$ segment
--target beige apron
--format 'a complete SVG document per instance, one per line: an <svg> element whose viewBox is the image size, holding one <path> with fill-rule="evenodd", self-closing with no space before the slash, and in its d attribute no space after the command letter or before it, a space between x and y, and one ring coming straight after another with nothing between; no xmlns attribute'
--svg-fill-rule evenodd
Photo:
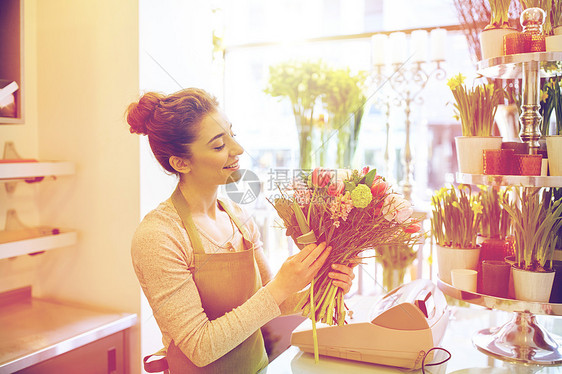
<svg viewBox="0 0 562 374"><path fill-rule="evenodd" d="M178 186L172 196L172 201L186 229L194 251L194 266L193 275L195 283L199 292L204 310L210 321L218 318L247 301L261 286L261 279L257 265L254 258L253 244L250 240L246 230L237 217L230 212L228 206L219 200L220 205L230 217L243 236L244 250L240 252L205 254L199 234L192 219L188 205ZM258 330L232 350L217 360L204 367L197 367L190 361L172 341L168 348L166 356L171 374L188 373L256 373L268 365L268 359L260 329Z"/></svg>

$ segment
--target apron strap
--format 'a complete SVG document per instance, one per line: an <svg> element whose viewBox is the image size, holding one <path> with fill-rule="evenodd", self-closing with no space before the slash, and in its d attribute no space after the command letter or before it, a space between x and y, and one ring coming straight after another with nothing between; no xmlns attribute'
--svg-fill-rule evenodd
<svg viewBox="0 0 562 374"><path fill-rule="evenodd" d="M188 236L192 244L193 249L195 254L205 254L199 233L198 232L191 216L190 210L186 200L181 191L178 185L172 195L172 202L178 212L179 215L188 234Z"/></svg>
<svg viewBox="0 0 562 374"><path fill-rule="evenodd" d="M166 357L166 351L164 347L156 353L143 357L143 362L144 370L149 373L156 373L163 372L168 370L168 363ZM150 357L163 356L161 358L149 361Z"/></svg>
<svg viewBox="0 0 562 374"><path fill-rule="evenodd" d="M230 209L229 205L225 202L220 199L218 199L219 202L224 211L228 214L230 218L234 223L238 229L241 233L243 237L246 241L251 242L249 235L246 228L242 223L239 218L235 215L233 213Z"/></svg>

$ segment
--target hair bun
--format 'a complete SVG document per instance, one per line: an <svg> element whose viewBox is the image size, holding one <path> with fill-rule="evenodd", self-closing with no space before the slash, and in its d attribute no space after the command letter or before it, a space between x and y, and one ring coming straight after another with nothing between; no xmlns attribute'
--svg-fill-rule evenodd
<svg viewBox="0 0 562 374"><path fill-rule="evenodd" d="M148 135L150 128L150 123L156 109L163 95L152 92L148 92L141 97L139 101L130 104L127 110L127 121L130 126L130 132L142 135Z"/></svg>

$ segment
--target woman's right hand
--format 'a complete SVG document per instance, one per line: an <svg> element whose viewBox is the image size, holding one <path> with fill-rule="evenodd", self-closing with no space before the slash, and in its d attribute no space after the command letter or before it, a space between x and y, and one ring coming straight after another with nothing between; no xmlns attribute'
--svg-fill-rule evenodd
<svg viewBox="0 0 562 374"><path fill-rule="evenodd" d="M311 282L326 260L331 250L331 246L326 248L326 243L322 242L320 245L310 244L306 246L297 254L289 257L283 264L277 274L266 286L272 294L278 305L279 305L290 295L301 290Z"/></svg>

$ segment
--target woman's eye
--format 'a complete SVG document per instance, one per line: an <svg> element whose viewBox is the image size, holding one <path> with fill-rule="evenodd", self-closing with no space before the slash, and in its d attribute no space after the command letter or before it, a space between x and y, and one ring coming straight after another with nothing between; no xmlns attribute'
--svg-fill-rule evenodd
<svg viewBox="0 0 562 374"><path fill-rule="evenodd" d="M222 150L225 146L225 144L220 145L222 146L214 147L214 149L218 151Z"/></svg>

